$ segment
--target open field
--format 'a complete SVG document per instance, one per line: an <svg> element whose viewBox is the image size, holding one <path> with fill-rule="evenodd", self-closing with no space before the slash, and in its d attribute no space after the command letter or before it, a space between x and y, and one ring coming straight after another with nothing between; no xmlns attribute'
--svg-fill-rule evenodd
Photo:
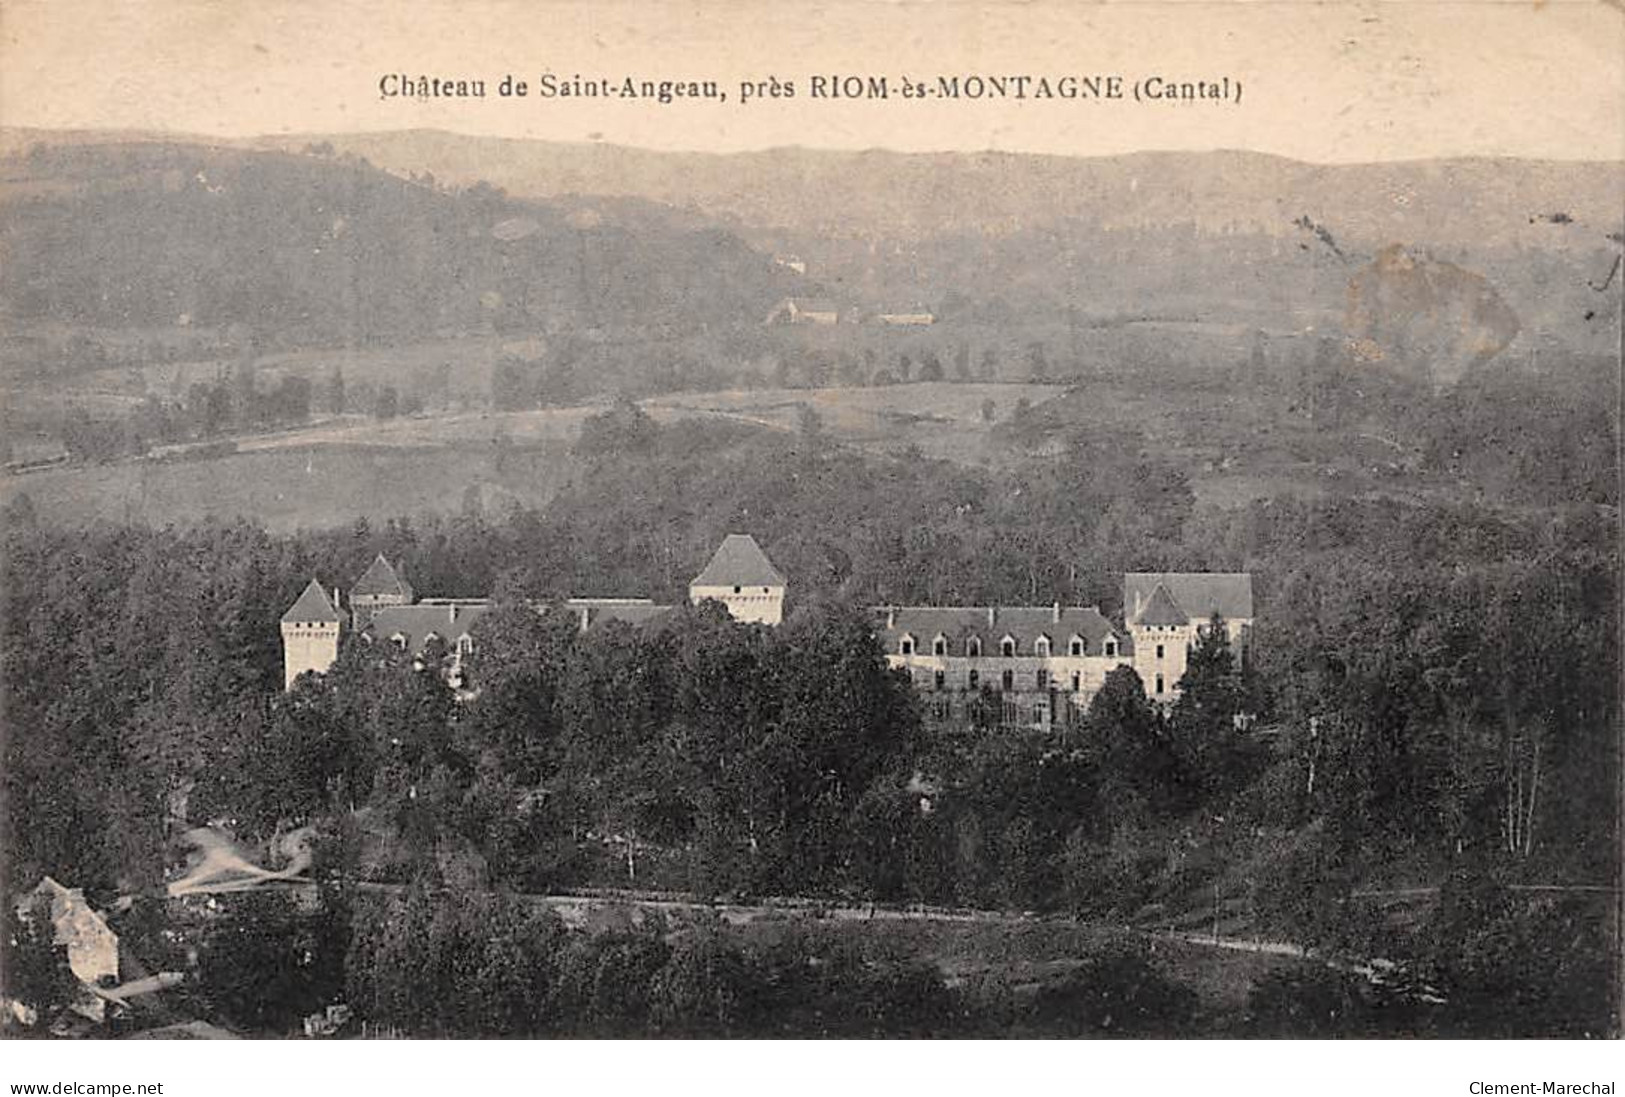
<svg viewBox="0 0 1625 1097"><path fill-rule="evenodd" d="M359 415L337 417L303 428L270 434L246 436L237 441L238 452L296 449L314 446L364 446L404 448L445 447L502 443L519 446L558 443L568 446L578 435L582 421L604 408L594 405L577 407L501 413L469 412L379 420Z"/></svg>
<svg viewBox="0 0 1625 1097"><path fill-rule="evenodd" d="M798 430L804 408L814 411L828 436L871 449L894 451L914 447L926 456L972 465L992 464L998 457L990 443L991 429L1023 400L1034 407L1065 393L1065 386L1049 384L929 382L890 386L801 389L776 388L676 394L645 401L645 406L658 418L715 415L780 430ZM991 401L993 420L983 418L983 406Z"/></svg>
<svg viewBox="0 0 1625 1097"><path fill-rule="evenodd" d="M483 507L540 506L552 497L571 471L569 450L586 418L603 410L603 404L505 413L463 412L379 420L357 415L339 416L297 429L164 449L152 456L102 465L67 465L0 478L0 505L27 493L38 514L69 526L100 520L136 521L157 525L244 516L277 531L345 524L362 514L372 518L461 509L475 490ZM1063 391L1059 386L942 383L878 388L803 390L764 389L682 395L646 402L657 421L716 416L780 430L795 430L801 405L816 407L830 434L840 440L886 448L914 444L922 451L975 463L983 462L988 425L980 421L981 403L988 398L1007 408L1023 397L1036 404Z"/></svg>
<svg viewBox="0 0 1625 1097"><path fill-rule="evenodd" d="M1127 424L1185 472L1200 503L1226 508L1277 495L1372 494L1413 499L1459 491L1457 484L1431 481L1414 470L1410 452L1392 440L1364 435L1333 437L1303 421L1275 419L1248 397L1191 387L1158 387L1106 379L1090 385L977 382L932 382L868 387L744 388L653 396L641 404L658 421L720 419L788 434L802 429L805 412L814 411L827 438L877 453L922 456L974 467L1009 467L1029 459L1061 459L1055 442L1076 431L1111 436ZM569 451L586 419L607 407L600 403L502 413L454 409L382 420L359 414L332 416L295 429L162 448L150 456L103 465L64 465L0 477L0 505L26 492L40 514L68 524L115 518L160 524L242 515L280 530L346 523L361 513L373 518L459 509L477 498L484 507L545 504L569 475ZM1018 429L1012 422L1020 407L1029 409ZM19 452L28 459L54 456Z"/></svg>

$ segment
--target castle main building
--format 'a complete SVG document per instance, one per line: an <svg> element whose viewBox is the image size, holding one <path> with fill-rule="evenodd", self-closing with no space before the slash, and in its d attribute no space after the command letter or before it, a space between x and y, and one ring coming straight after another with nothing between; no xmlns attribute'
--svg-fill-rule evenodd
<svg viewBox="0 0 1625 1097"><path fill-rule="evenodd" d="M338 589L329 594L315 578L282 617L285 689L306 672L325 673L337 658L340 630L349 628L368 640L388 643L415 656L437 642L458 662L474 649L472 628L492 607L488 599L419 599L401 574L381 553L350 589L348 621L341 609ZM733 533L725 538L704 570L689 585L690 600L696 604L707 599L721 602L738 621L776 626L782 621L786 581L751 536ZM639 625L658 620L674 608L645 598L567 598L561 605L576 615L581 631L611 619Z"/></svg>
<svg viewBox="0 0 1625 1097"><path fill-rule="evenodd" d="M1134 667L1152 701L1170 703L1185 672L1188 650L1217 614L1239 651L1253 622L1252 576L1245 573L1131 573L1124 576L1122 624L1115 623L1090 606L883 606L873 608L875 633L891 666L906 670L938 719L966 713L966 707L991 690L1002 703L999 723L1043 728L1070 721L1086 708L1109 672L1122 665ZM339 634L345 628L416 655L436 642L452 657L454 674L475 643L471 629L491 607L484 599L419 599L399 571L380 554L350 589L348 620L339 607L339 591L328 592L314 579L281 619L286 688L305 672L324 673L337 658ZM690 602L717 600L742 622L776 625L782 622L786 580L750 535L730 534L689 587ZM562 605L577 615L582 631L609 619L642 625L667 615L673 607L638 598L569 598Z"/></svg>
<svg viewBox="0 0 1625 1097"><path fill-rule="evenodd" d="M1124 625L1113 624L1093 606L991 606L969 607L901 606L875 608L876 630L891 665L906 669L938 719L960 715L989 688L1002 702L999 724L1041 727L1070 722L1086 709L1110 672L1123 665L1136 670L1151 701L1171 704L1185 671L1189 649L1218 614L1233 646L1239 653L1253 621L1251 575L1244 573L1131 573L1124 576Z"/></svg>

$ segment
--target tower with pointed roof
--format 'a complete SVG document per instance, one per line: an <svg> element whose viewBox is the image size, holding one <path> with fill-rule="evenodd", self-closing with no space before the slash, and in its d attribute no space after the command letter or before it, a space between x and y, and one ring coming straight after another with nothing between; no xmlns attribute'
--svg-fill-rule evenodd
<svg viewBox="0 0 1625 1097"><path fill-rule="evenodd" d="M1129 573L1124 576L1124 619L1133 639L1133 663L1152 701L1170 703L1177 697L1179 681L1184 677L1190 648L1216 615L1221 619L1234 650L1239 654L1253 620L1252 580L1249 573Z"/></svg>
<svg viewBox="0 0 1625 1097"><path fill-rule="evenodd" d="M693 604L709 599L721 601L737 621L775 625L782 622L786 581L753 538L745 534L730 534L724 540L700 574L690 583L689 594Z"/></svg>
<svg viewBox="0 0 1625 1097"><path fill-rule="evenodd" d="M284 654L285 689L291 688L296 679L305 672L325 673L337 658L339 637L343 622L341 613L335 605L336 593L332 599L314 577L296 601L283 615L280 623Z"/></svg>
<svg viewBox="0 0 1625 1097"><path fill-rule="evenodd" d="M389 606L410 606L414 600L414 590L399 571L380 552L350 590L350 605L353 617L353 625L358 631L366 628L379 609Z"/></svg>

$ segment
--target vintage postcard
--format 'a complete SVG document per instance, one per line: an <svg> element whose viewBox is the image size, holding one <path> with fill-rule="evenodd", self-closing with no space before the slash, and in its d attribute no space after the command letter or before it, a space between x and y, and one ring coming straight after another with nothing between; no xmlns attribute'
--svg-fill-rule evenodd
<svg viewBox="0 0 1625 1097"><path fill-rule="evenodd" d="M516 2L7 1L0 9L0 202L4 1031L39 1069L0 1082L80 1084L58 1040L95 1037L96 1082L203 1093L214 1070L104 1042L146 1037L308 1040L415 1093L450 1085L417 1042L458 1039L879 1040L1044 1039L1056 1065L1082 1040L1402 1039L1597 1039L1620 1033L1620 364L1625 208L1625 13L1609 3ZM1578 1052L1505 1062L1491 1046L1425 1067L1440 1093L1612 1093L1618 1071ZM1300 1091L1225 1042L1239 1093ZM1399 1059L1364 1057L1316 1086L1361 1093ZM1151 1090L1233 1083L1170 1075Z"/></svg>

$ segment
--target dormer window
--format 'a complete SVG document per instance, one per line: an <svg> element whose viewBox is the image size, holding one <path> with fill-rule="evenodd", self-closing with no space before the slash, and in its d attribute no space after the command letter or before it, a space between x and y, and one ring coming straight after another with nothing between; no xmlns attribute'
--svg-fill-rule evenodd
<svg viewBox="0 0 1625 1097"><path fill-rule="evenodd" d="M405 652L408 646L408 639L405 634L398 632L391 636L390 641L398 651Z"/></svg>
<svg viewBox="0 0 1625 1097"><path fill-rule="evenodd" d="M1051 645L1048 636L1039 636L1035 642L1035 654L1040 657L1048 657L1051 652Z"/></svg>
<svg viewBox="0 0 1625 1097"><path fill-rule="evenodd" d="M1118 654L1118 645L1117 641L1114 637L1104 640L1104 655L1107 657L1116 657Z"/></svg>
<svg viewBox="0 0 1625 1097"><path fill-rule="evenodd" d="M1086 651L1086 642L1080 637L1074 635L1069 642L1069 652L1071 656L1078 657L1083 656Z"/></svg>
<svg viewBox="0 0 1625 1097"><path fill-rule="evenodd" d="M1017 642L1013 637L1005 636L1000 643L1001 654L1005 657L1014 657L1017 652Z"/></svg>
<svg viewBox="0 0 1625 1097"><path fill-rule="evenodd" d="M915 650L915 642L913 637L904 635L899 641L899 654L906 656L913 655Z"/></svg>
<svg viewBox="0 0 1625 1097"><path fill-rule="evenodd" d="M471 636L466 633L458 637L456 644L456 651L459 656L468 656L472 654L473 650L473 642Z"/></svg>
<svg viewBox="0 0 1625 1097"><path fill-rule="evenodd" d="M982 644L979 637L972 636L966 642L966 653L968 657L976 658L981 656L982 652Z"/></svg>
<svg viewBox="0 0 1625 1097"><path fill-rule="evenodd" d="M948 652L948 642L945 636L939 634L933 641L932 646L932 653L936 656L946 656Z"/></svg>

